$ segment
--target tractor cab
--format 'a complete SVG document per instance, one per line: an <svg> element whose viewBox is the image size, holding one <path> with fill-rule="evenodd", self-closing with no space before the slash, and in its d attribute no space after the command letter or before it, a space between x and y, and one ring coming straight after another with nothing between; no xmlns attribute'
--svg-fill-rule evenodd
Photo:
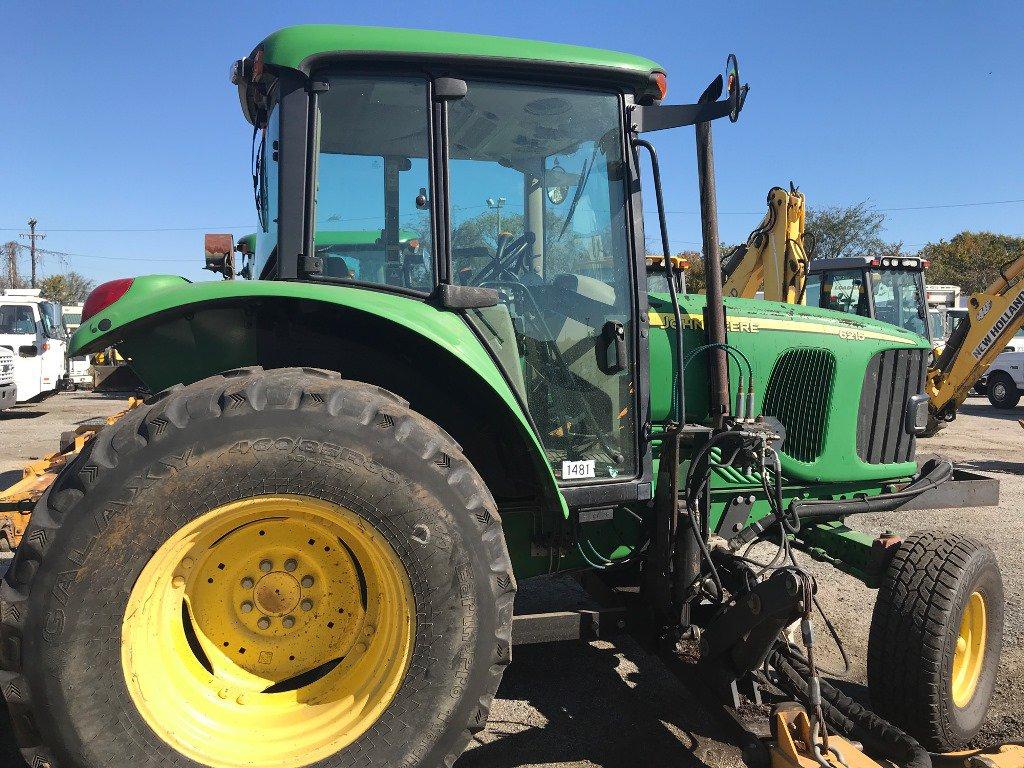
<svg viewBox="0 0 1024 768"><path fill-rule="evenodd" d="M805 295L807 305L878 319L924 337L931 342L937 341L929 311L924 281L924 271L928 264L926 260L916 257L866 257L819 258L810 262Z"/></svg>
<svg viewBox="0 0 1024 768"><path fill-rule="evenodd" d="M638 183L640 159L633 139L639 131L694 124L696 104L684 115L657 113L667 85L660 66L640 57L536 42L498 51L492 38L438 37L437 44L459 40L464 50L457 56L431 54L434 34L391 30L379 34L406 51L401 61L344 50L347 27L320 30L333 36L334 56L317 55L307 29L295 28L275 34L232 70L247 117L257 128L255 189L261 224L248 257L248 275L257 280L297 280L384 292L458 309L490 352L539 433L551 470L562 483L626 483L626 496L650 486L651 464L643 455L641 427L648 397L648 377L640 374L638 361L647 359L645 249ZM728 99L710 106L706 119L739 113L740 87L736 72Z"/></svg>

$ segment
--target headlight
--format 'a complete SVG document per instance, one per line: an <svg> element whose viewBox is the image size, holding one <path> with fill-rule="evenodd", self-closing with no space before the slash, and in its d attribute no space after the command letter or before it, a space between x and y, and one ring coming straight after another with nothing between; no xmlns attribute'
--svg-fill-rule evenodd
<svg viewBox="0 0 1024 768"><path fill-rule="evenodd" d="M910 397L908 401L905 422L906 431L912 434L920 436L927 430L929 418L929 399L927 395L923 394L917 394Z"/></svg>

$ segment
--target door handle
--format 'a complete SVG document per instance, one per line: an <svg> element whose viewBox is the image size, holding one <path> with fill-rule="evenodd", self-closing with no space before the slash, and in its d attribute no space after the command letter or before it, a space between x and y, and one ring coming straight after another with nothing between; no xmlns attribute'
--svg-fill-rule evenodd
<svg viewBox="0 0 1024 768"><path fill-rule="evenodd" d="M601 343L598 350L598 366L602 372L609 375L617 373L626 369L626 355L625 328L622 322L609 320L603 326L601 332Z"/></svg>

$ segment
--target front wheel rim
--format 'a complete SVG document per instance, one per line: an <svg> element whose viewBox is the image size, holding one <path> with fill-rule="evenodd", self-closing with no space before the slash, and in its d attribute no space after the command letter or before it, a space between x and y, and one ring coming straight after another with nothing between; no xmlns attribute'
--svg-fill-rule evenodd
<svg viewBox="0 0 1024 768"><path fill-rule="evenodd" d="M956 641L952 670L952 696L954 704L960 708L967 706L974 697L984 667L987 636L987 611L984 598L980 592L972 592L965 607Z"/></svg>
<svg viewBox="0 0 1024 768"><path fill-rule="evenodd" d="M407 573L394 549L375 528L349 509L311 497L283 495L257 497L223 505L184 526L162 544L143 570L129 598L122 627L122 665L129 692L142 718L165 743L189 758L213 768L300 768L337 753L367 731L390 705L408 671L415 633L415 602Z"/></svg>

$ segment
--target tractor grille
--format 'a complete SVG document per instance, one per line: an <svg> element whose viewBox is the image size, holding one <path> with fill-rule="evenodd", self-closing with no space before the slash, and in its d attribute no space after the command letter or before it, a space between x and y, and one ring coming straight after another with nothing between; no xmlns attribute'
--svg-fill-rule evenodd
<svg viewBox="0 0 1024 768"><path fill-rule="evenodd" d="M0 354L0 386L5 386L14 382L14 360L12 356L8 355Z"/></svg>
<svg viewBox="0 0 1024 768"><path fill-rule="evenodd" d="M923 392L926 375L927 351L919 349L894 349L877 353L871 360L867 368L862 389L858 416L857 451L860 458L871 464L899 463L913 460L916 438L906 428L906 415L909 397Z"/></svg>
<svg viewBox="0 0 1024 768"><path fill-rule="evenodd" d="M808 463L814 462L822 453L836 366L835 356L828 350L813 348L802 348L787 350L775 364L768 381L762 412L779 420L787 430L783 451L794 459Z"/></svg>

